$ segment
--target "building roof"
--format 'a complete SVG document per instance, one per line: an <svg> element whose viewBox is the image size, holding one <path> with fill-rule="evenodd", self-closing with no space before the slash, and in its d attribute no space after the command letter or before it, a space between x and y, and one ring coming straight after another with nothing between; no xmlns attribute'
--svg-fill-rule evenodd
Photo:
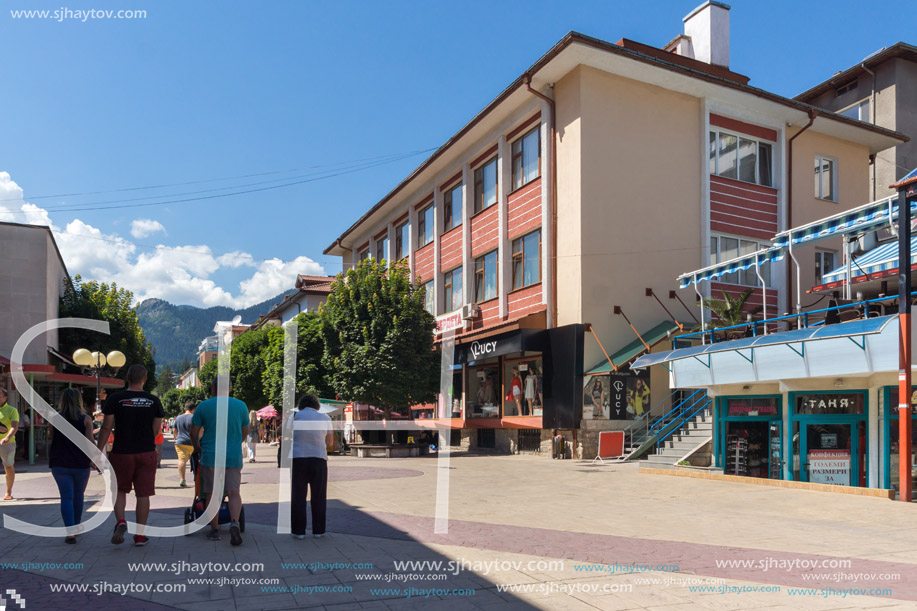
<svg viewBox="0 0 917 611"><path fill-rule="evenodd" d="M866 72L866 68L872 68L891 59L899 57L917 62L917 47L903 42L898 42L890 47L884 48L872 54L859 63L845 70L836 73L828 79L794 97L794 100L804 101L812 99L831 89L835 89L851 81Z"/></svg>
<svg viewBox="0 0 917 611"><path fill-rule="evenodd" d="M662 73L653 75L652 82L678 90L696 90L699 81L754 98L765 104L777 105L792 114L784 119L799 121L800 126L807 121L811 113L828 121L823 125L813 125L811 129L817 132L824 128L829 135L861 142L870 146L870 152L877 152L909 140L908 136L894 131L847 117L742 83L732 75L717 74L721 68L673 54L649 53L632 45L617 45L572 31L565 36L405 178L393 189L338 237L323 253L342 256L355 244L345 247L342 242L430 169L436 168L436 163L460 141L488 121L492 112L518 94L534 98L525 89L529 83L534 89L547 88L579 65L613 66L630 78L642 78L636 71L649 65ZM626 66L620 65L621 58L627 62ZM691 85L679 81L687 78Z"/></svg>

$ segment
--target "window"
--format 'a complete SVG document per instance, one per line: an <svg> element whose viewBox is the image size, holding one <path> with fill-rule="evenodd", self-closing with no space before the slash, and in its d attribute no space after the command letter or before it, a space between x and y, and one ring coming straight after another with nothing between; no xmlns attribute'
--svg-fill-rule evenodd
<svg viewBox="0 0 917 611"><path fill-rule="evenodd" d="M517 189L538 177L540 173L540 128L537 127L512 143L512 183L513 189Z"/></svg>
<svg viewBox="0 0 917 611"><path fill-rule="evenodd" d="M501 376L501 371L498 358L494 358L476 362L475 366L467 368L466 382L467 386L466 401L466 418L499 417L499 412L502 383Z"/></svg>
<svg viewBox="0 0 917 611"><path fill-rule="evenodd" d="M870 107L870 100L866 99L844 110L838 112L838 114L865 122L871 122Z"/></svg>
<svg viewBox="0 0 917 611"><path fill-rule="evenodd" d="M817 198L830 201L836 201L835 185L836 175L836 161L826 157L816 156L814 162L814 193Z"/></svg>
<svg viewBox="0 0 917 611"><path fill-rule="evenodd" d="M474 207L474 212L477 213L489 207L497 202L497 159L495 158L475 170L474 177L475 198Z"/></svg>
<svg viewBox="0 0 917 611"><path fill-rule="evenodd" d="M410 241L409 223L406 222L396 228L395 260L399 261L408 256L408 245Z"/></svg>
<svg viewBox="0 0 917 611"><path fill-rule="evenodd" d="M369 258L369 250L367 247L366 249L359 252L358 254L358 258L361 262Z"/></svg>
<svg viewBox="0 0 917 611"><path fill-rule="evenodd" d="M430 314L436 316L435 312L434 289L433 281L431 280L421 285L425 293L425 308Z"/></svg>
<svg viewBox="0 0 917 611"><path fill-rule="evenodd" d="M711 237L711 247L710 265L725 262L740 256L751 254L758 250L771 247L766 243L758 243L754 241L734 237L715 235ZM751 287L759 287L760 283L754 265L748 269L721 276L718 281L729 284L736 284ZM762 263L759 268L766 287L771 287L770 268L770 263Z"/></svg>
<svg viewBox="0 0 917 611"><path fill-rule="evenodd" d="M836 96L840 96L857 89L858 85L858 80L854 80L836 89Z"/></svg>
<svg viewBox="0 0 917 611"><path fill-rule="evenodd" d="M832 271L835 267L835 253L831 251L815 250L815 265L816 281L821 282L824 275Z"/></svg>
<svg viewBox="0 0 917 611"><path fill-rule="evenodd" d="M447 313L461 308L463 304L462 285L462 266L448 272L444 273L444 306Z"/></svg>
<svg viewBox="0 0 917 611"><path fill-rule="evenodd" d="M432 242L434 238L434 206L431 204L418 213L418 242L417 247L420 248Z"/></svg>
<svg viewBox="0 0 917 611"><path fill-rule="evenodd" d="M746 136L740 136L719 130L710 132L709 138L708 161L708 168L710 174L765 186L773 186L772 175L772 145Z"/></svg>
<svg viewBox="0 0 917 611"><path fill-rule="evenodd" d="M474 297L475 304L491 299L496 298L498 294L497 257L498 251L495 250L475 260Z"/></svg>
<svg viewBox="0 0 917 611"><path fill-rule="evenodd" d="M512 258L513 262L512 273L512 284L513 290L534 284L541 280L540 273L540 229L512 242Z"/></svg>
<svg viewBox="0 0 917 611"><path fill-rule="evenodd" d="M387 236L376 241L376 257L377 261L387 260L388 256L388 252L389 240Z"/></svg>
<svg viewBox="0 0 917 611"><path fill-rule="evenodd" d="M455 187L444 192L444 233L462 224L463 200L463 188L461 183Z"/></svg>

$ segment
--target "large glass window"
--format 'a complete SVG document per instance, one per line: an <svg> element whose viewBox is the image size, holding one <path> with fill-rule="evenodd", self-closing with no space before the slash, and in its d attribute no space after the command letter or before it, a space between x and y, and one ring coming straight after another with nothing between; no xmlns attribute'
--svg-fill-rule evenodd
<svg viewBox="0 0 917 611"><path fill-rule="evenodd" d="M359 252L358 257L359 261L363 261L369 258L369 249L367 248Z"/></svg>
<svg viewBox="0 0 917 611"><path fill-rule="evenodd" d="M432 315L436 315L435 311L434 288L433 282L432 280L423 284L422 287L425 292L425 309Z"/></svg>
<svg viewBox="0 0 917 611"><path fill-rule="evenodd" d="M526 356L520 359L505 359L503 368L504 378L503 416L526 416L541 415L543 403L543 362L541 356L536 352L530 356Z"/></svg>
<svg viewBox="0 0 917 611"><path fill-rule="evenodd" d="M768 248L770 244L764 244L749 240L727 236L713 235L711 239L711 250L710 265L725 262L740 256L751 254L760 249ZM754 266L749 269L721 276L719 281L728 284L735 284L757 288L760 284ZM764 280L765 286L771 287L771 280L770 263L762 263L760 267L761 275Z"/></svg>
<svg viewBox="0 0 917 611"><path fill-rule="evenodd" d="M463 188L460 183L459 185L444 192L444 233L462 224L463 198Z"/></svg>
<svg viewBox="0 0 917 611"><path fill-rule="evenodd" d="M814 160L814 192L816 198L832 201L836 201L835 184L836 176L836 162L832 159L820 156L816 156Z"/></svg>
<svg viewBox="0 0 917 611"><path fill-rule="evenodd" d="M889 392L889 453L889 485L897 490L900 490L900 455L901 449L900 438L900 431L899 396L897 387L892 387ZM911 430L912 439L911 446L911 464L916 465L912 469L912 477L917 481L917 390L912 387L911 406L912 423ZM912 498L917 495L917 487L913 487Z"/></svg>
<svg viewBox="0 0 917 611"><path fill-rule="evenodd" d="M499 417L501 385L499 358L478 362L472 367L467 367L466 371L467 381L467 392L465 396L466 412L466 418Z"/></svg>
<svg viewBox="0 0 917 611"><path fill-rule="evenodd" d="M387 236L383 238L377 239L376 244L376 258L378 261L387 260L388 258L388 254L389 240Z"/></svg>
<svg viewBox="0 0 917 611"><path fill-rule="evenodd" d="M456 310L462 307L463 303L462 286L462 267L458 267L448 272L444 273L444 303L447 312Z"/></svg>
<svg viewBox="0 0 917 611"><path fill-rule="evenodd" d="M516 189L526 184L540 175L540 129L537 127L512 143L512 187Z"/></svg>
<svg viewBox="0 0 917 611"><path fill-rule="evenodd" d="M498 251L495 250L475 260L475 271L474 300L477 303L496 298L498 294L497 259Z"/></svg>
<svg viewBox="0 0 917 611"><path fill-rule="evenodd" d="M513 260L512 277L512 284L513 290L534 284L541 281L540 254L540 229L512 241L512 256Z"/></svg>
<svg viewBox="0 0 917 611"><path fill-rule="evenodd" d="M410 242L410 224L406 222L396 227L395 261L399 261L408 256L408 245Z"/></svg>
<svg viewBox="0 0 917 611"><path fill-rule="evenodd" d="M418 212L418 242L417 247L420 248L433 241L434 237L434 207L432 204Z"/></svg>
<svg viewBox="0 0 917 611"><path fill-rule="evenodd" d="M710 174L765 186L772 186L772 145L746 136L741 136L720 130L710 131L708 154L708 168Z"/></svg>
<svg viewBox="0 0 917 611"><path fill-rule="evenodd" d="M870 100L867 99L839 112L838 114L862 121L867 122L871 122L870 107Z"/></svg>
<svg viewBox="0 0 917 611"><path fill-rule="evenodd" d="M497 202L497 159L495 158L476 169L474 173L475 193L474 212L477 213L493 205Z"/></svg>

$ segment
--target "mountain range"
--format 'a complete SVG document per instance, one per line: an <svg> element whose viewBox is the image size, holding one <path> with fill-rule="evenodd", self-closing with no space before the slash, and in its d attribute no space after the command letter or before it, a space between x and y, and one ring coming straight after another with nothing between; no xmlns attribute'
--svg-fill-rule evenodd
<svg viewBox="0 0 917 611"><path fill-rule="evenodd" d="M180 373L185 359L195 363L197 351L203 338L213 335L214 324L219 321L229 321L240 315L242 324L253 324L259 316L268 312L292 290L260 303L243 309L235 309L224 306L203 308L187 305L175 305L157 298L146 299L136 306L137 317L145 335L155 349L155 359L158 372L167 364L174 372Z"/></svg>

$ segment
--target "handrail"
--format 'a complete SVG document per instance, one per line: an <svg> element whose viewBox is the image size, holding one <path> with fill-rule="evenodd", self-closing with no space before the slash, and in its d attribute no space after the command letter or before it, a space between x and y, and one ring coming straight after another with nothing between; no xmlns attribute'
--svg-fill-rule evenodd
<svg viewBox="0 0 917 611"><path fill-rule="evenodd" d="M625 436L627 447L633 447L635 444L634 440L636 436L642 434L643 438L641 444L649 435L650 426L657 421L652 416L655 409L666 402L680 391L676 389L667 396L653 405L623 429Z"/></svg>
<svg viewBox="0 0 917 611"><path fill-rule="evenodd" d="M714 333L725 331L751 328L753 335L757 335L757 325L765 325L781 321L803 318L804 324L802 328L808 328L808 317L811 315L849 309L864 308L864 318L870 318L869 304L888 301L896 297L890 296L854 302L831 307L773 318L747 322L735 325L721 327L674 336L673 341L709 337L714 344ZM917 291L913 291L910 295L912 297L917 296ZM814 326L822 322L818 321Z"/></svg>
<svg viewBox="0 0 917 611"><path fill-rule="evenodd" d="M655 430L657 425L675 411L683 408L684 404L700 393L704 393L707 391L703 388L699 388L692 393L681 401L674 407L665 414L658 419L656 421L651 428L651 430Z"/></svg>
<svg viewBox="0 0 917 611"><path fill-rule="evenodd" d="M688 405L688 399L679 405L679 414L668 421L659 423L661 426L657 429L653 428L657 436L657 446L658 444L658 437L662 435L664 430L673 424L676 424L676 428L682 425L685 421L685 412L689 411L699 404L705 402L708 398L706 394L703 394Z"/></svg>
<svg viewBox="0 0 917 611"><path fill-rule="evenodd" d="M699 407L686 415L679 421L674 420L669 424L677 424L671 430L665 433L661 431L657 434L656 441L656 450L658 454L660 443L663 443L678 431L680 430L699 413L706 408L712 403L712 399L705 395L701 401Z"/></svg>

